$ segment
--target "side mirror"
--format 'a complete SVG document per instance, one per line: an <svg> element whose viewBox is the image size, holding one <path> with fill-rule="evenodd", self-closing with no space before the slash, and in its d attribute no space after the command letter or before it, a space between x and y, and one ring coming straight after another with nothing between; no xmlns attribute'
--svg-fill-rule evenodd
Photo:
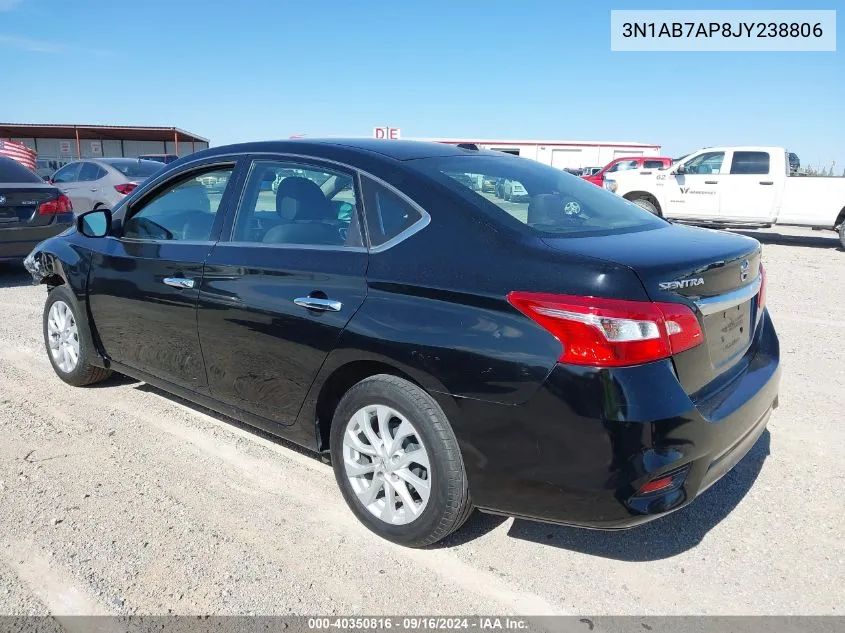
<svg viewBox="0 0 845 633"><path fill-rule="evenodd" d="M83 236L94 238L102 238L109 234L111 230L112 218L112 212L108 209L96 209L79 215L76 220L77 224L77 229Z"/></svg>

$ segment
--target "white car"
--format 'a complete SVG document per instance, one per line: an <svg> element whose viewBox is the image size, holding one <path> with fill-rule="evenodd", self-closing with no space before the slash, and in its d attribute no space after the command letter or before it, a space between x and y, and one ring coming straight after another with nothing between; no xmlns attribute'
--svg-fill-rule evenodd
<svg viewBox="0 0 845 633"><path fill-rule="evenodd" d="M712 147L698 150L665 169L620 171L604 181L605 188L654 213L670 219L718 225L742 225L765 227L778 224L838 230L841 243L845 249L845 177L792 177L788 152L780 147L744 146L739 147Z"/></svg>

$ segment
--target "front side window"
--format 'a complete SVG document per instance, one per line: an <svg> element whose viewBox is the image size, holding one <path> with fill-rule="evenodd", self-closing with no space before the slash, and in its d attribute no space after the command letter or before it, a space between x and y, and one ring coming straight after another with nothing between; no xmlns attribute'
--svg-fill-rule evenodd
<svg viewBox="0 0 845 633"><path fill-rule="evenodd" d="M289 162L259 160L252 164L235 224L232 241L284 246L363 247L363 242L358 217L355 187L352 174Z"/></svg>
<svg viewBox="0 0 845 633"><path fill-rule="evenodd" d="M734 151L730 172L731 174L760 175L765 175L769 173L770 163L770 157L768 152L746 151Z"/></svg>
<svg viewBox="0 0 845 633"><path fill-rule="evenodd" d="M720 173L722 164L724 159L724 152L705 152L689 160L684 166L684 173L694 175L716 175Z"/></svg>
<svg viewBox="0 0 845 633"><path fill-rule="evenodd" d="M77 162L66 165L56 172L51 180L56 183L69 183L78 181L80 171L82 163Z"/></svg>
<svg viewBox="0 0 845 633"><path fill-rule="evenodd" d="M234 169L233 166L215 168L193 173L169 183L155 194L153 198L146 201L137 209L132 209L124 225L123 237L129 239L152 240L207 241L210 237L225 186L221 188L218 183L228 181Z"/></svg>
<svg viewBox="0 0 845 633"><path fill-rule="evenodd" d="M613 165L608 171L612 173L614 172L635 169L638 167L638 160L624 160L626 161L621 161Z"/></svg>
<svg viewBox="0 0 845 633"><path fill-rule="evenodd" d="M550 235L594 235L643 230L666 226L665 221L614 194L597 187L588 181L534 161L485 156L431 158L415 161L415 166L429 176L445 185L480 210L512 226ZM494 192L478 191L465 186L463 175L472 178L479 176L484 180L498 178L506 183L503 197Z"/></svg>

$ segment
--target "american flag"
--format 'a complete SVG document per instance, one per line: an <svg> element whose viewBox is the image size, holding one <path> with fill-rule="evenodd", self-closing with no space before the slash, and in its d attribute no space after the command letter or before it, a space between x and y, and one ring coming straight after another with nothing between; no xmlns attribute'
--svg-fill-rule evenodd
<svg viewBox="0 0 845 633"><path fill-rule="evenodd" d="M0 156L7 156L19 162L28 168L34 171L36 170L36 157L37 155L35 151L20 143L12 141L0 139Z"/></svg>

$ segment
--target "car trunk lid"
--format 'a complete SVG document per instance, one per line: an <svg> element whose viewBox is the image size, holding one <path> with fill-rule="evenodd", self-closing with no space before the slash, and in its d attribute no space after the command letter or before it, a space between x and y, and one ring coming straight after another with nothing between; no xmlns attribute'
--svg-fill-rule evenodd
<svg viewBox="0 0 845 633"><path fill-rule="evenodd" d="M694 395L730 372L749 351L759 319L757 297L760 286L760 270L761 250L758 241L740 235L700 228L669 224L662 228L637 232L578 238L548 238L543 241L555 248L627 266L637 274L649 298L657 302L683 303L694 310L704 335L704 343L672 357L679 380L689 394Z"/></svg>
<svg viewBox="0 0 845 633"><path fill-rule="evenodd" d="M41 184L31 183L2 183L0 187L0 228L9 228L21 226L40 226L49 224L52 219L52 215L40 215L37 210L41 204L58 198L59 192L55 187L46 183Z"/></svg>

